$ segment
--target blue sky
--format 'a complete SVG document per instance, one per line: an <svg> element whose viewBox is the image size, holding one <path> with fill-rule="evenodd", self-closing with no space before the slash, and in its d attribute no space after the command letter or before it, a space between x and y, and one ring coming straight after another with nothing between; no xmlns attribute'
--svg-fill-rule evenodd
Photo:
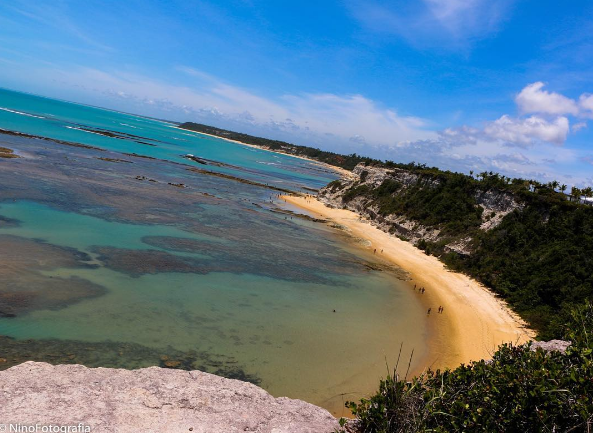
<svg viewBox="0 0 593 433"><path fill-rule="evenodd" d="M456 171L491 170L511 175L549 180L553 178L569 184L593 183L593 27L593 3L588 1L438 0L398 1L365 0L284 2L252 0L204 1L138 1L15 0L0 3L0 86L79 102L180 121L190 120L346 153L354 152L405 162L414 160Z"/></svg>

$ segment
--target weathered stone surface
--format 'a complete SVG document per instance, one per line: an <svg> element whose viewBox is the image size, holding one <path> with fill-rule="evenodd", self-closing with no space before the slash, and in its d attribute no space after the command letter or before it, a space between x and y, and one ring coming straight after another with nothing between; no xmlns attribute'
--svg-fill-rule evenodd
<svg viewBox="0 0 593 433"><path fill-rule="evenodd" d="M89 368L79 365L64 365L54 366L45 363L27 362L0 372L0 423L7 425L14 423L25 425L37 424L70 425L81 423L88 425L93 433L110 432L165 432L222 433L245 432L280 433L321 433L334 431L338 426L337 420L325 410L305 402L282 397L276 399L259 387L248 383L224 378L198 371L180 371L154 367L136 370Z"/></svg>
<svg viewBox="0 0 593 433"><path fill-rule="evenodd" d="M558 351L562 353L566 352L567 348L572 344L570 342L561 340L552 340L548 341L534 341L531 346L531 350L536 350L538 347L548 352L553 351Z"/></svg>

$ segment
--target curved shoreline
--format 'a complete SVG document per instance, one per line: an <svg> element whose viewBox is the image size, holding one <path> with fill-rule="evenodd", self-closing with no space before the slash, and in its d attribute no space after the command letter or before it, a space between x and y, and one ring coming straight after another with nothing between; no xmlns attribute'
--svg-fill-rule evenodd
<svg viewBox="0 0 593 433"><path fill-rule="evenodd" d="M383 250L382 257L410 273L411 283L426 289L426 293L420 296L420 300L427 309L432 308L431 314L427 316L431 336L427 344L430 350L423 368L453 368L473 360L488 359L501 343L523 343L533 338L535 334L506 304L478 282L463 274L449 271L436 257L427 255L413 245L387 233L372 225L352 211L330 208L316 199L296 196L282 196L286 202L348 228L353 236L370 241L373 249ZM438 326L429 319L437 313L438 306L443 306L444 310Z"/></svg>
<svg viewBox="0 0 593 433"><path fill-rule="evenodd" d="M219 136L202 132L200 132L175 126L174 128L184 131L186 131L206 136L223 140L234 143L253 148L269 152L288 156L308 161L335 172L341 176L350 176L353 174L351 172L343 168L332 165L327 163L303 156L280 151L274 150L261 146L259 146Z"/></svg>

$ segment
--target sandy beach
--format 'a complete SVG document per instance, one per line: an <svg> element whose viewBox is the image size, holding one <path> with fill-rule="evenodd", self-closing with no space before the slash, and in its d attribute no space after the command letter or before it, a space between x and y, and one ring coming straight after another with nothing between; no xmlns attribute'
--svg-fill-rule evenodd
<svg viewBox="0 0 593 433"><path fill-rule="evenodd" d="M349 171L340 167L338 167L306 157L285 152L278 151L267 148L246 143L240 141L201 132L191 130L177 127L174 128L194 133L215 138L235 143L269 152L285 155L304 160L311 162L331 171L337 172L340 176L344 177L348 177L353 174Z"/></svg>
<svg viewBox="0 0 593 433"><path fill-rule="evenodd" d="M429 367L434 368L454 367L470 361L490 358L497 346L505 342L522 343L532 339L534 334L520 318L481 284L465 275L447 270L443 264L434 256L429 256L414 246L373 226L352 211L330 208L314 198L283 196L286 202L296 206L317 217L325 218L345 227L352 236L370 241L370 249L375 249L385 259L409 272L412 279L410 290L415 286L425 288L425 293L417 296L426 309L432 308L431 314L427 316L431 337L427 343L430 352L423 368ZM439 306L445 307L443 313L438 315L437 311Z"/></svg>

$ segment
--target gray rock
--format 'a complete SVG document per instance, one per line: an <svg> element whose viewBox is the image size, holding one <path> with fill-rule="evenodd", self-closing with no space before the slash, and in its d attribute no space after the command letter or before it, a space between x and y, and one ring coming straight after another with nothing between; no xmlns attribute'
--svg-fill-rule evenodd
<svg viewBox="0 0 593 433"><path fill-rule="evenodd" d="M535 351L538 348L540 348L547 352L554 351L558 351L562 353L565 353L567 349L571 344L570 342L561 340L552 340L548 341L534 341L531 346L531 350Z"/></svg>
<svg viewBox="0 0 593 433"><path fill-rule="evenodd" d="M47 363L25 362L0 373L0 422L9 431L10 424L33 425L37 423L44 425L88 425L93 433L112 432L165 432L222 433L245 432L280 433L329 433L338 428L338 421L325 410L305 402L284 397L275 398L255 385L198 371L183 371L153 367L136 370L89 368L79 365L65 365L53 366Z"/></svg>

